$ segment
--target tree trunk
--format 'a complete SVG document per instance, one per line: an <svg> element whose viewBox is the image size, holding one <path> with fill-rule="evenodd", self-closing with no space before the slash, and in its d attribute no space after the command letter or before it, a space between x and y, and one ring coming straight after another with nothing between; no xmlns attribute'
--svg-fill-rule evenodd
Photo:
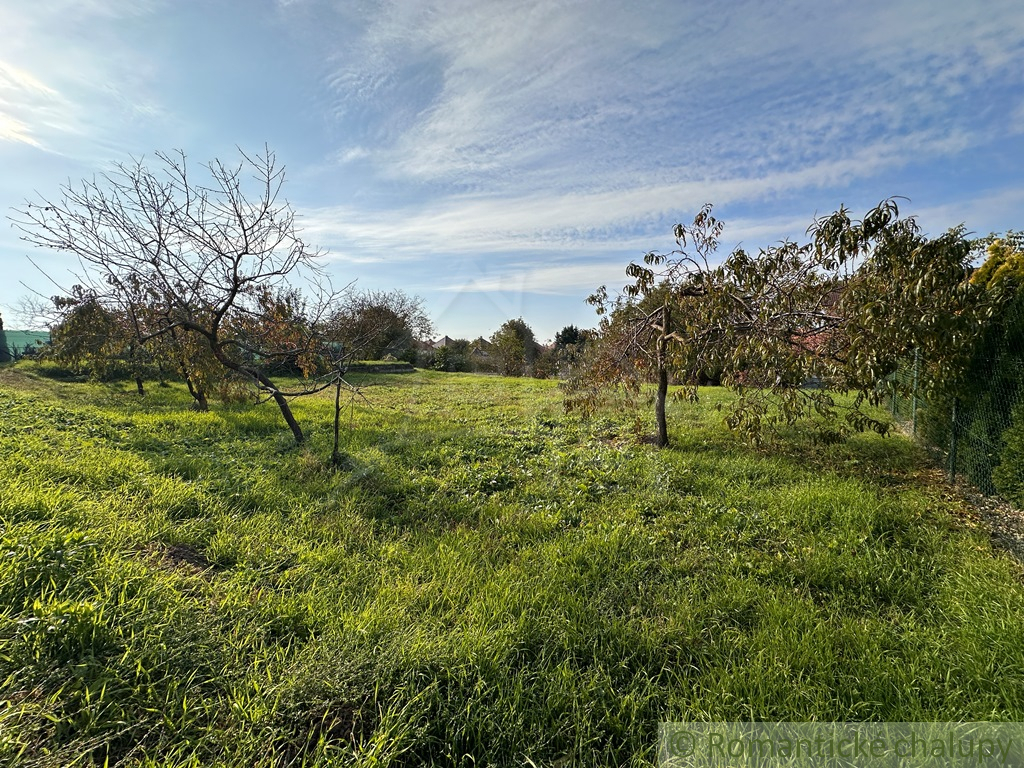
<svg viewBox="0 0 1024 768"><path fill-rule="evenodd" d="M275 389L272 396L281 411L282 415L292 432L297 444L304 443L304 435L298 423L295 419L285 396Z"/></svg>
<svg viewBox="0 0 1024 768"><path fill-rule="evenodd" d="M144 384L142 376L142 366L140 360L140 347L135 344L130 342L128 346L128 358L131 365L133 375L137 388L137 392L140 397L145 395Z"/></svg>
<svg viewBox="0 0 1024 768"><path fill-rule="evenodd" d="M340 418L340 413L341 405L340 400L342 381L340 375L336 382L335 412L334 417L334 440L331 461L332 467L336 469L341 465L341 457L339 448Z"/></svg>
<svg viewBox="0 0 1024 768"><path fill-rule="evenodd" d="M193 383L190 378L186 377L185 380L187 387L194 400L193 409L198 411L205 412L209 410L208 400L201 385Z"/></svg>
<svg viewBox="0 0 1024 768"><path fill-rule="evenodd" d="M669 443L666 414L666 404L668 388L667 351L668 339L667 337L670 331L670 309L665 303L662 314L662 328L657 340L656 359L658 381L655 408L657 427L656 445L660 448L667 447Z"/></svg>
<svg viewBox="0 0 1024 768"><path fill-rule="evenodd" d="M179 361L179 367L183 378L190 394L194 398L193 408L198 411L205 412L209 410L208 402L205 391L200 383L194 382L188 372L188 367L184 361Z"/></svg>
<svg viewBox="0 0 1024 768"><path fill-rule="evenodd" d="M241 364L231 359L224 351L216 336L205 331L211 350L218 361L228 369L242 374L257 381L272 397L279 408L297 443L301 445L304 441L304 435L298 423L292 413L286 397L282 394L268 377L261 371Z"/></svg>
<svg viewBox="0 0 1024 768"><path fill-rule="evenodd" d="M240 367L241 371L255 378L271 395L281 412L298 445L304 442L304 435L298 423L292 413L287 399L266 375L260 371Z"/></svg>
<svg viewBox="0 0 1024 768"><path fill-rule="evenodd" d="M668 373L664 359L663 343L659 341L657 392L655 406L657 429L656 446L661 447L667 447L669 443L666 414L666 403L668 388Z"/></svg>

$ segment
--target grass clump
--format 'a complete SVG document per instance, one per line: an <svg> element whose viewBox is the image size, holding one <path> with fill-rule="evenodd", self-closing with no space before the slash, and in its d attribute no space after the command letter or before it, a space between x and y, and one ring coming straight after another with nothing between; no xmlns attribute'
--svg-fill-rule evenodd
<svg viewBox="0 0 1024 768"><path fill-rule="evenodd" d="M270 406L191 413L186 393L171 387L140 400L125 388L30 378L17 368L0 378L0 553L0 762L13 765L305 765L495 764L652 765L659 720L1016 720L1024 716L1024 596L1017 564L992 551L985 535L964 522L956 503L916 479L923 460L906 440L866 435L829 445L800 434L770 450L753 451L734 440L710 406L674 405L687 431L665 452L637 443L635 416L610 412L588 423L564 414L552 383L424 372L368 378L367 399L346 412L346 471L329 471L331 399L300 400L295 411L312 428L308 446L296 449Z"/></svg>

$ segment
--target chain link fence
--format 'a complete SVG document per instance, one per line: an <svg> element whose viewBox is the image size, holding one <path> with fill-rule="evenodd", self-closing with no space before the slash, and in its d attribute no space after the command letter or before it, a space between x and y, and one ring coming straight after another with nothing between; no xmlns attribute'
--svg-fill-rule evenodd
<svg viewBox="0 0 1024 768"><path fill-rule="evenodd" d="M925 363L918 354L903 364L895 375L888 405L894 419L944 465L950 482L966 481L985 494L997 495L1024 509L1024 344L1010 345L1003 343L996 349L983 349L975 356L965 380L952 386L924 387Z"/></svg>

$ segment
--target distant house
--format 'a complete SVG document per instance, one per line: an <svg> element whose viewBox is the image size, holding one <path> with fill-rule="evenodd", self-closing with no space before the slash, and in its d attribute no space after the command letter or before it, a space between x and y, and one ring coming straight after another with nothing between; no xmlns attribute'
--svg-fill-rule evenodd
<svg viewBox="0 0 1024 768"><path fill-rule="evenodd" d="M842 287L834 287L821 299L819 311L821 315L818 319L816 332L807 332L794 336L792 340L793 344L815 354L828 356L832 351L830 347L836 332L842 327L843 323L840 313L840 303L842 299Z"/></svg>
<svg viewBox="0 0 1024 768"><path fill-rule="evenodd" d="M416 340L416 348L424 351L437 349L451 345L455 341L446 335L436 341L428 340Z"/></svg>
<svg viewBox="0 0 1024 768"><path fill-rule="evenodd" d="M485 358L489 357L493 346L488 340L482 337L478 337L475 341L472 342L470 351L472 355Z"/></svg>

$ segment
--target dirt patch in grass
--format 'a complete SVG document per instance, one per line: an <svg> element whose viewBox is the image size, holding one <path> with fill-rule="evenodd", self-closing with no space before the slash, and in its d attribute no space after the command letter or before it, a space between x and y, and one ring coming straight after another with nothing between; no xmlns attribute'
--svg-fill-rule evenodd
<svg viewBox="0 0 1024 768"><path fill-rule="evenodd" d="M284 725L281 743L278 748L278 763L282 765L300 765L315 753L321 743L338 747L345 745L357 745L376 725L376 719L364 720L359 709L338 704L314 707L309 712L292 714L293 721Z"/></svg>
<svg viewBox="0 0 1024 768"><path fill-rule="evenodd" d="M210 560L201 552L186 544L173 544L169 545L155 542L151 542L142 549L144 553L167 569L188 572L198 575L210 573L218 569L217 564Z"/></svg>
<svg viewBox="0 0 1024 768"><path fill-rule="evenodd" d="M945 471L937 468L917 470L908 478L910 482L934 487L939 492L944 500L952 503L955 508L955 514L962 524L969 528L983 527L988 532L995 547L1007 552L1019 562L1024 563L1024 511L998 498L984 495L975 489L964 485L949 485Z"/></svg>
<svg viewBox="0 0 1024 768"><path fill-rule="evenodd" d="M976 509L988 530L995 545L1011 554L1017 560L1024 563L1024 512L999 499L985 496L970 489L960 489L960 493L966 502Z"/></svg>
<svg viewBox="0 0 1024 768"><path fill-rule="evenodd" d="M28 374L23 370L8 366L0 366L0 385L17 389L21 391L28 391L37 393L44 392L47 394L52 394L53 388L53 384Z"/></svg>

